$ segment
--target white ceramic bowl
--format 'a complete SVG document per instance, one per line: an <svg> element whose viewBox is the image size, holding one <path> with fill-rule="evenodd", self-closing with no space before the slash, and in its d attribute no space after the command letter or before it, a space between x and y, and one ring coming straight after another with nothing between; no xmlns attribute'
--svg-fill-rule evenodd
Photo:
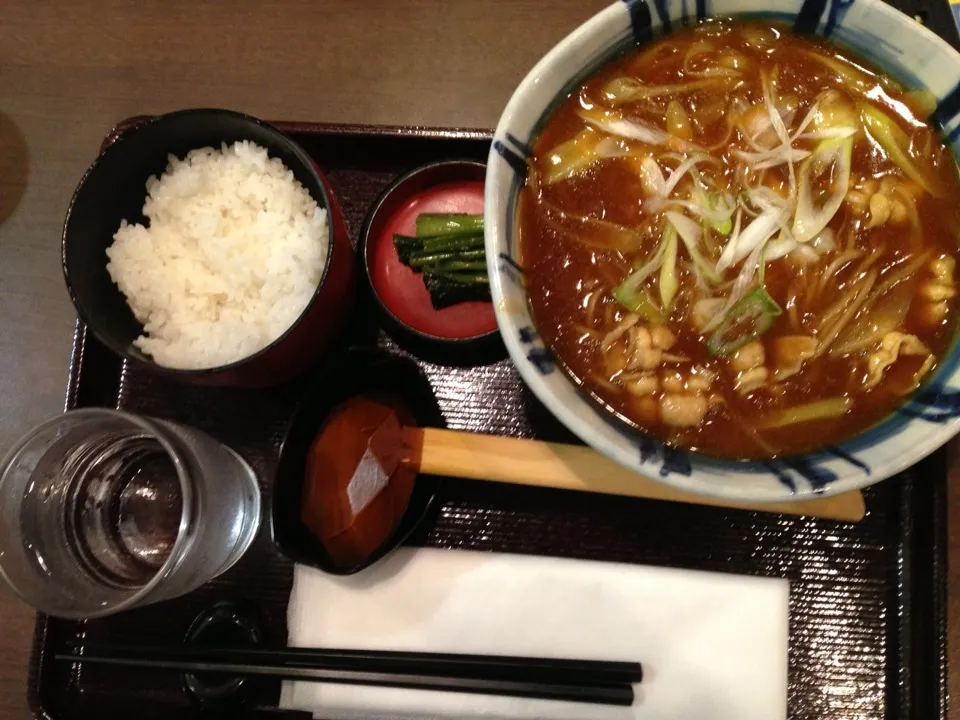
<svg viewBox="0 0 960 720"><path fill-rule="evenodd" d="M671 448L631 429L593 403L557 365L537 333L529 310L517 240L516 205L531 141L557 105L587 77L622 52L687 21L711 17L750 17L791 23L797 30L825 35L862 56L914 88L927 88L940 100L934 119L944 130L956 153L960 146L960 56L949 45L914 20L878 0L698 0L689 3L673 0L624 0L605 9L565 38L534 67L512 96L498 124L488 163L485 191L486 254L498 322L505 344L524 381L559 420L589 445L627 467L688 491L717 497L754 502L798 500L860 488L889 477L924 458L960 431L960 351L955 344L937 372L906 404L883 422L847 441L816 453L763 462L729 462Z"/></svg>

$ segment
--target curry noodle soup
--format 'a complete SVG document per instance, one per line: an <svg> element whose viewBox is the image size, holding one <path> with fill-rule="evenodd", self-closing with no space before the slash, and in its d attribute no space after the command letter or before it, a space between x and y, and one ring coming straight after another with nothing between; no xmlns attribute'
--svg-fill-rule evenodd
<svg viewBox="0 0 960 720"><path fill-rule="evenodd" d="M926 123L935 101L926 91L911 91L822 40L794 35L778 26L713 20L669 35L619 58L586 81L550 117L537 138L520 202L520 240L529 296L537 328L570 374L587 390L630 423L671 444L721 457L762 458L803 452L842 440L883 419L930 375L953 339L960 202L956 162L937 132Z"/></svg>

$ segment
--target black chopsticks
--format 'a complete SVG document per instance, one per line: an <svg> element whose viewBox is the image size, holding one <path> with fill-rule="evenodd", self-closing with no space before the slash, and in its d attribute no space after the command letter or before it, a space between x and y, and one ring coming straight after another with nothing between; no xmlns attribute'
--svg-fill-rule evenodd
<svg viewBox="0 0 960 720"><path fill-rule="evenodd" d="M82 658L87 659L97 656L116 658L147 658L152 660L283 665L287 667L309 667L322 670L337 670L410 673L446 677L467 677L567 684L631 684L642 680L641 666L637 663L627 662L435 653L302 648L278 649L192 646L188 648L164 646L156 647L99 645L85 649Z"/></svg>
<svg viewBox="0 0 960 720"><path fill-rule="evenodd" d="M184 672L213 672L240 675L265 675L284 679L500 695L625 706L633 704L633 684L642 680L642 669L639 663L521 657L379 651L291 648L279 650L251 648L106 646L84 647L79 653L55 655L58 660L141 667Z"/></svg>

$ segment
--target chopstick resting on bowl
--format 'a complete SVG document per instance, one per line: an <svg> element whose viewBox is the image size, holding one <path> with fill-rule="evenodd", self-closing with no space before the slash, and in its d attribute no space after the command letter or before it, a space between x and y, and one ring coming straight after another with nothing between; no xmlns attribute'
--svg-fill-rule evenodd
<svg viewBox="0 0 960 720"><path fill-rule="evenodd" d="M189 672L213 672L240 675L260 675L296 680L486 694L627 706L634 702L633 684L642 681L642 666L638 663L626 662L406 652L295 648L284 649L189 647L93 646L74 653L56 654L56 659L61 660Z"/></svg>

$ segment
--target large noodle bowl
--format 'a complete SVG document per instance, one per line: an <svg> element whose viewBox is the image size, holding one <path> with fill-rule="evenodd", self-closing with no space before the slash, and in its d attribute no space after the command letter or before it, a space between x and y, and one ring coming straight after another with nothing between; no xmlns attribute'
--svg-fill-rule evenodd
<svg viewBox="0 0 960 720"><path fill-rule="evenodd" d="M956 284L954 273L960 215L957 170L951 154L926 120L933 108L930 94L912 91L829 44L762 24L715 21L679 31L618 59L586 81L552 115L537 137L520 203L520 239L529 300L539 331L577 381L622 417L668 443L723 457L759 458L804 452L855 434L890 413L932 373L952 338Z"/></svg>

